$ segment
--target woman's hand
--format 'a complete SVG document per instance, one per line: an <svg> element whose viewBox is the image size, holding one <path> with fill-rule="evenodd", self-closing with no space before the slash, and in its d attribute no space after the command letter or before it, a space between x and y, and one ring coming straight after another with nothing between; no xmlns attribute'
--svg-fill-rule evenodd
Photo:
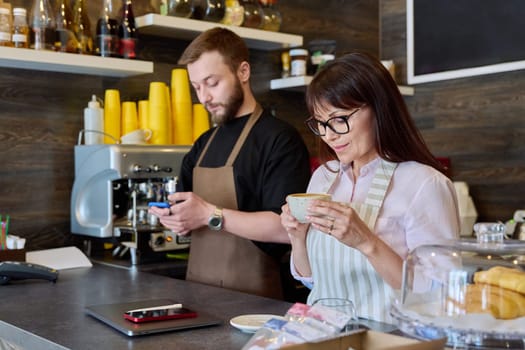
<svg viewBox="0 0 525 350"><path fill-rule="evenodd" d="M358 215L355 210L345 203L330 201L314 201L308 210L310 215L307 218L315 228L332 236L340 241L344 244L357 249L366 254L371 251L373 245L376 241L376 237Z"/></svg>
<svg viewBox="0 0 525 350"><path fill-rule="evenodd" d="M308 224L303 224L298 222L296 218L292 216L291 212L287 203L281 207L282 211L280 216L282 225L286 230L291 240L295 240L306 241L306 235L308 228Z"/></svg>
<svg viewBox="0 0 525 350"><path fill-rule="evenodd" d="M306 244L306 239L309 226L309 223L302 224L294 217L291 214L288 204L286 203L281 207L282 211L280 216L282 225L286 230L292 246L292 257L296 272L301 276L306 277L311 276L311 269L308 256Z"/></svg>

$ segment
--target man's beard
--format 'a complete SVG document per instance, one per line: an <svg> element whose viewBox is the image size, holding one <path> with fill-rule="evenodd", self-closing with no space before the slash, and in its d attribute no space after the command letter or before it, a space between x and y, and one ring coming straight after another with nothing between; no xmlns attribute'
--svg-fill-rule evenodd
<svg viewBox="0 0 525 350"><path fill-rule="evenodd" d="M228 122L234 119L236 115L244 100L244 96L242 88L240 82L237 80L232 93L225 103L221 104L224 108L224 112L220 114L212 114L211 116L212 122L218 125L223 125Z"/></svg>

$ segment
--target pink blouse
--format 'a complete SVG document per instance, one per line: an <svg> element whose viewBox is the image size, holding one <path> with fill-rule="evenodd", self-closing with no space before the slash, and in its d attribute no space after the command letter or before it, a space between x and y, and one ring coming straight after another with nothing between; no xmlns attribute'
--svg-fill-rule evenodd
<svg viewBox="0 0 525 350"><path fill-rule="evenodd" d="M374 231L384 241L400 256L405 259L410 251L421 245L441 242L459 237L460 222L455 188L451 180L433 168L413 161L399 163L395 171L378 217ZM359 177L354 181L351 166L342 167L339 171L339 180L335 182L330 191L333 201L363 203L366 197L374 175L376 167L382 163L377 158L361 168ZM312 193L327 192L337 175L331 172L324 166L320 166L312 176L307 191ZM291 272L294 277L308 286L313 282L310 276L305 277L299 276L294 267L292 254L290 265ZM340 163L336 161L331 161L330 165L332 169L337 169Z"/></svg>

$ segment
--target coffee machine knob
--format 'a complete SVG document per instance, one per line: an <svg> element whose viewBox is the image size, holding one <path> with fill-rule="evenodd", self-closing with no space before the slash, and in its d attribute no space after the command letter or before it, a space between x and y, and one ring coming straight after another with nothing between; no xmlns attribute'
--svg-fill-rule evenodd
<svg viewBox="0 0 525 350"><path fill-rule="evenodd" d="M174 170L170 167L162 167L157 164L154 164L152 167L153 172L163 172L170 173Z"/></svg>
<svg viewBox="0 0 525 350"><path fill-rule="evenodd" d="M132 171L135 173L137 173L144 172L149 173L151 172L151 168L147 167L143 168L142 166L138 164L134 164L132 167Z"/></svg>
<svg viewBox="0 0 525 350"><path fill-rule="evenodd" d="M164 244L165 242L165 238L162 236L158 236L155 240L154 245L156 246L160 246Z"/></svg>

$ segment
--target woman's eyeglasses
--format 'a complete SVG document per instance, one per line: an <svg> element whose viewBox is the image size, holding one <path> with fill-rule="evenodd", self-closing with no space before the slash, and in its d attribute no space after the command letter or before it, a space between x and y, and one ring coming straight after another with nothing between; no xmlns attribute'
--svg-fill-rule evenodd
<svg viewBox="0 0 525 350"><path fill-rule="evenodd" d="M348 115L343 116L339 116L333 117L324 122L313 117L311 117L304 122L308 127L315 135L320 136L325 136L327 127L335 133L338 134L344 134L348 133L351 129L351 122L355 116L355 114L364 106L361 106Z"/></svg>

